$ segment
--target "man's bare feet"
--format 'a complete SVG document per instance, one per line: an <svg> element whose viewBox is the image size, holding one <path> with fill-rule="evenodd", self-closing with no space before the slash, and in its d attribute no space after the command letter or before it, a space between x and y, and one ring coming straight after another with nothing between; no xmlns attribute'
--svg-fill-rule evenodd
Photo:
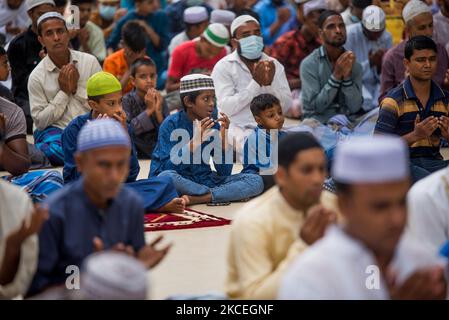
<svg viewBox="0 0 449 320"><path fill-rule="evenodd" d="M186 205L186 201L185 198L181 197L182 198L175 198L157 210L157 212L176 213L183 213L185 209Z"/></svg>
<svg viewBox="0 0 449 320"><path fill-rule="evenodd" d="M185 195L182 197L187 197L188 201L188 202L186 205L186 206L191 205L208 203L212 201L212 197L211 193L209 193L204 195L198 196L194 196L188 195L190 196Z"/></svg>

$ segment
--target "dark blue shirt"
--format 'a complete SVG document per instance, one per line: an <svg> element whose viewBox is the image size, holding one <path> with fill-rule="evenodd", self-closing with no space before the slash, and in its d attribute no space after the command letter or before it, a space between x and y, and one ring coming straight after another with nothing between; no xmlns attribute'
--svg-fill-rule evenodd
<svg viewBox="0 0 449 320"><path fill-rule="evenodd" d="M93 204L84 191L84 181L82 178L51 195L47 201L50 217L44 224L39 234L39 254L37 270L29 290L30 295L35 294L52 285L63 284L67 277L66 268L70 265L75 265L81 268L83 260L94 251L93 241L94 237L98 237L103 241L104 249L108 249L119 243L132 246L136 252L145 245L143 224L144 220L144 211L141 200L133 191L124 186L115 199L111 201L106 209L99 209Z"/></svg>
<svg viewBox="0 0 449 320"><path fill-rule="evenodd" d="M231 175L233 165L232 162L232 150L229 150L231 154L226 155L224 151L221 155L214 156L214 151L213 149L208 152L208 147L210 148L211 141L204 142L197 150L199 157L194 156L188 149L188 143L193 136L193 123L187 115L185 111L181 111L166 118L159 129L158 141L154 150L151 163L150 176L156 176L165 170L175 170L181 175L197 183L213 188L222 183L227 176ZM218 174L212 171L209 161L205 162L199 151L203 152L214 158L214 165ZM219 131L220 127L217 122L213 127L216 131L215 139L219 139ZM186 159L178 163L172 163L171 153L179 159ZM183 137L177 137L177 133L185 133ZM225 159L230 159L230 164L225 164ZM221 153L221 140L217 145L219 144ZM170 139L173 131L173 141ZM174 130L182 129L178 131Z"/></svg>
<svg viewBox="0 0 449 320"><path fill-rule="evenodd" d="M170 39L172 38L181 32L185 30L185 26L183 16L184 10L189 7L187 0L180 0L176 2L173 2L165 8L165 12L168 18L169 26L170 26L169 31L169 35ZM210 18L210 15L213 9L207 4L203 3L198 5L206 8Z"/></svg>
<svg viewBox="0 0 449 320"><path fill-rule="evenodd" d="M168 47L169 41L167 17L163 10L159 10L147 16L138 15L135 10L131 10L124 16L120 19L107 40L106 44L108 48L117 49L119 43L121 39L121 35L122 29L126 22L133 20L143 20L157 33L160 38L160 43L158 47L154 46L151 40L147 39L147 45L146 49L147 55L153 59L157 67L158 74L160 77L161 72L166 69L166 61L163 54Z"/></svg>
<svg viewBox="0 0 449 320"><path fill-rule="evenodd" d="M72 120L64 130L62 136L62 145L64 156L64 165L63 172L64 182L67 183L78 179L82 175L77 170L74 158L77 148L77 138L81 129L88 120L92 120L92 114L90 111L89 113L79 116ZM140 168L134 144L132 144L129 175L126 181L127 183L136 181ZM132 129L128 124L128 132L132 138Z"/></svg>
<svg viewBox="0 0 449 320"><path fill-rule="evenodd" d="M270 133L265 129L259 126L257 126L254 131L247 139L244 146L244 157L243 168L242 173L248 173L259 174L261 169L269 169L274 165L273 160L273 156L271 152L272 148L271 139ZM274 149L277 150L278 143L280 138L286 135L286 133L278 130L277 139L272 143L276 145ZM265 143L265 151L261 151L260 148L263 148L263 143ZM261 155L264 158L260 158Z"/></svg>

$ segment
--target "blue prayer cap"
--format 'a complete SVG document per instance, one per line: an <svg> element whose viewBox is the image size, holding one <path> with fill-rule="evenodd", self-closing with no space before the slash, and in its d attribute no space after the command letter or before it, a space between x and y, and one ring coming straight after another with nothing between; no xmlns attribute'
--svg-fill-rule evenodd
<svg viewBox="0 0 449 320"><path fill-rule="evenodd" d="M131 144L129 135L124 129L116 120L108 119L99 119L90 121L82 128L78 136L77 147L77 152L83 152L94 149L113 146L121 146L131 148Z"/></svg>

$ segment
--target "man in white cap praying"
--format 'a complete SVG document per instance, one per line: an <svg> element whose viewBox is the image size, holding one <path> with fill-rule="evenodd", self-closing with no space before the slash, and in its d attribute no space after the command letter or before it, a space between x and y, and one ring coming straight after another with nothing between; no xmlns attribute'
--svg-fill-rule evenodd
<svg viewBox="0 0 449 320"><path fill-rule="evenodd" d="M167 75L166 90L169 92L179 90L180 84L180 80L183 76L194 73L202 73L210 75L217 62L226 56L227 52L226 47L229 41L229 33L227 28L223 24L215 23L211 23L205 30L199 38L186 42L178 46L173 52L171 57Z"/></svg>
<svg viewBox="0 0 449 320"><path fill-rule="evenodd" d="M396 137L376 136L356 139L343 143L337 148L332 170L332 174L337 184L338 205L344 221L341 227L330 227L324 237L299 256L285 276L278 295L282 299L446 299L447 285L444 273L445 261L403 235L407 219L406 197L410 184L407 146L402 140Z"/></svg>
<svg viewBox="0 0 449 320"><path fill-rule="evenodd" d="M8 58L11 68L12 87L11 90L14 96L14 102L24 110L27 123L27 132L31 134L33 130L32 120L30 111L29 96L27 85L29 76L41 59L42 53L42 45L38 42L37 27L37 21L42 14L54 10L55 5L53 0L27 0L27 13L31 20L31 24L26 31L15 37L10 43L8 47Z"/></svg>
<svg viewBox="0 0 449 320"><path fill-rule="evenodd" d="M392 47L392 35L385 29L386 17L384 11L378 6L371 5L364 9L362 23L353 24L347 27L347 40L345 46L346 49L354 52L357 61L362 67L362 81L363 109L368 111L378 106L378 100L380 92L380 76L382 65L382 58L386 51Z"/></svg>
<svg viewBox="0 0 449 320"><path fill-rule="evenodd" d="M228 115L231 121L229 133L230 138L235 140L236 151L242 154L245 140L254 130L257 125L250 110L250 103L253 98L263 93L270 93L277 97L284 113L290 109L292 102L291 93L283 66L276 60L263 53L264 44L259 23L256 19L248 15L237 16L231 26L231 44L236 50L218 62L213 69L212 76L216 87L217 103L218 109Z"/></svg>
<svg viewBox="0 0 449 320"><path fill-rule="evenodd" d="M410 0L403 9L402 14L404 20L406 24L406 31L408 38L392 48L386 53L383 59L381 75L381 99L392 89L399 85L407 76L407 70L402 62L404 59L404 50L407 40L420 35L432 37L434 31L433 18L431 9L424 1L416 0ZM432 79L440 86L449 86L449 58L444 46L437 42L437 52L438 68Z"/></svg>
<svg viewBox="0 0 449 320"><path fill-rule="evenodd" d="M174 49L183 43L194 39L200 36L204 31L209 23L209 16L208 12L206 8L202 6L194 6L188 8L184 10L183 16L183 20L185 25L185 30L178 34L172 38L168 47L168 51L170 56L171 56Z"/></svg>
<svg viewBox="0 0 449 320"><path fill-rule="evenodd" d="M131 143L128 133L117 121L110 119L97 119L89 122L82 128L78 136L76 164L83 177L73 183L66 186L48 199L49 217L39 234L39 254L37 270L28 293L30 295L37 294L51 286L64 284L68 275L66 271L67 266L74 265L80 268L85 258L95 251L114 249L125 252L140 259L149 269L163 259L169 247L157 251L154 247L160 238L151 244L145 245L143 218L144 211L141 198L135 193L123 185L129 170Z"/></svg>
<svg viewBox="0 0 449 320"><path fill-rule="evenodd" d="M56 12L48 12L39 17L37 24L38 40L46 50L47 54L30 74L28 84L30 107L35 129L34 134L34 141L37 148L43 152L53 166L60 166L64 164L61 140L62 132L72 119L89 111L89 107L87 103L86 84L88 78L95 73L101 71L101 67L96 58L89 54L69 49L69 36L67 26L63 16Z"/></svg>

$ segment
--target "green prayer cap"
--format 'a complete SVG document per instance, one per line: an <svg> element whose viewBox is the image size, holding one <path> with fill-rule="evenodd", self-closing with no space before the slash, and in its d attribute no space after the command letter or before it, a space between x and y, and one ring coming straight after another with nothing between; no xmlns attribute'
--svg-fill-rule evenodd
<svg viewBox="0 0 449 320"><path fill-rule="evenodd" d="M112 74L107 72L102 71L96 73L90 77L87 81L87 95L91 97L103 95L120 91L123 89L118 79Z"/></svg>

